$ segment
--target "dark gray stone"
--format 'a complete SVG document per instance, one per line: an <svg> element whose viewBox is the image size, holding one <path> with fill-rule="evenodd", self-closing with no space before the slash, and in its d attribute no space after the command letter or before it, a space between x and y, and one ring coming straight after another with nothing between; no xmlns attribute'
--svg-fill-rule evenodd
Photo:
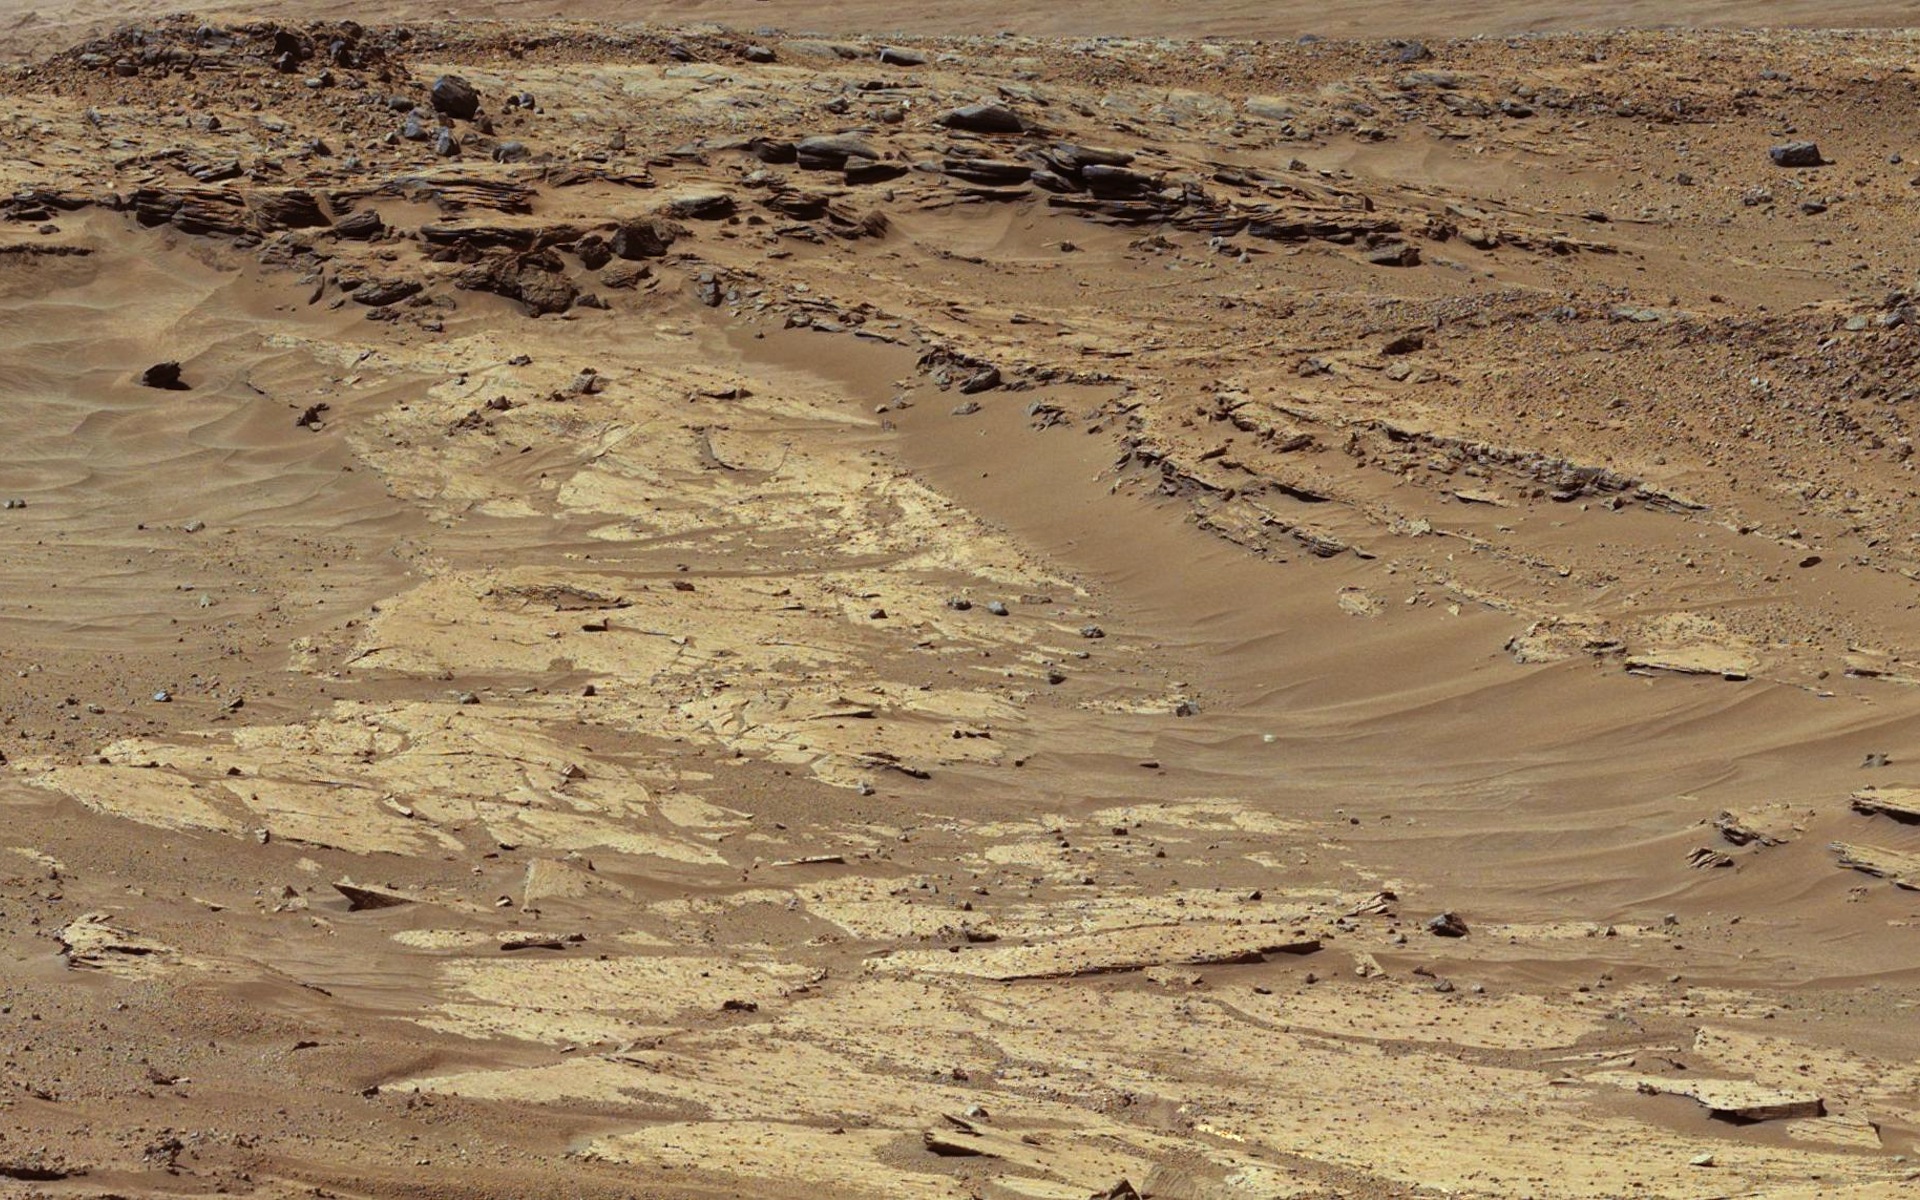
<svg viewBox="0 0 1920 1200"><path fill-rule="evenodd" d="M844 169L850 157L878 161L880 154L861 139L852 135L822 135L804 139L795 146L797 163L803 169L840 171Z"/></svg>
<svg viewBox="0 0 1920 1200"><path fill-rule="evenodd" d="M982 103L957 108L934 118L935 123L948 129L985 134L1021 134L1027 129L1026 122L1012 109L1000 104Z"/></svg>
<svg viewBox="0 0 1920 1200"><path fill-rule="evenodd" d="M456 75L443 75L436 79L431 88L431 98L434 109L456 119L470 119L479 111L479 93L464 77Z"/></svg>
<svg viewBox="0 0 1920 1200"><path fill-rule="evenodd" d="M1802 140L1776 145L1769 150L1769 157L1775 165L1788 168L1806 168L1824 165L1824 160L1816 143Z"/></svg>

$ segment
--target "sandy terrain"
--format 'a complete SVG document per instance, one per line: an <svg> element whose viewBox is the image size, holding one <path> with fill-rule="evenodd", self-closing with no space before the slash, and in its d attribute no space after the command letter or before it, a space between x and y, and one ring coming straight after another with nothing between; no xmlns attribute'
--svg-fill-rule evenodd
<svg viewBox="0 0 1920 1200"><path fill-rule="evenodd" d="M1532 32L1629 23L1899 25L1908 6L1209 6L1190 22L1161 9L684 5L394 11L363 28L322 3L256 19L10 7L0 100L0 1102L0 1187L56 1197L847 1196L993 1200L1906 1195L1920 1147L1920 607L1913 436L1919 44L1905 31Z"/></svg>

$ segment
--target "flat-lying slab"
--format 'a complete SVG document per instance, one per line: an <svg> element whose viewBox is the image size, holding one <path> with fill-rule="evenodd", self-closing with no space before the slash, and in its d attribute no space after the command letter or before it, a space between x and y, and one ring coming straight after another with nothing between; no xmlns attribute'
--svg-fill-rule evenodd
<svg viewBox="0 0 1920 1200"><path fill-rule="evenodd" d="M1650 650L1633 654L1626 658L1624 665L1628 671L1715 676L1735 681L1748 679L1753 666L1751 658L1735 650L1709 646L1693 646Z"/></svg>
<svg viewBox="0 0 1920 1200"><path fill-rule="evenodd" d="M1709 1110L1712 1116L1721 1119L1742 1122L1815 1118L1825 1116L1824 1101L1814 1093L1781 1091L1748 1081L1708 1079L1679 1079L1659 1077L1640 1077L1634 1083L1636 1090L1644 1094L1681 1096L1693 1100Z"/></svg>
<svg viewBox="0 0 1920 1200"><path fill-rule="evenodd" d="M1860 788L1852 794L1850 807L1856 812L1867 815L1884 815L1905 823L1920 823L1920 789L1907 787L1869 787Z"/></svg>
<svg viewBox="0 0 1920 1200"><path fill-rule="evenodd" d="M1911 890L1920 890L1920 856L1884 847L1835 841L1830 847L1838 854L1838 865L1888 880L1897 886Z"/></svg>
<svg viewBox="0 0 1920 1200"><path fill-rule="evenodd" d="M920 972L968 976L999 981L1063 978L1133 972L1157 966L1187 966L1261 962L1270 954L1308 954L1320 949L1319 939L1276 926L1190 923L1141 926L1070 935L1040 943L957 950L910 950L868 960L869 969L890 972Z"/></svg>

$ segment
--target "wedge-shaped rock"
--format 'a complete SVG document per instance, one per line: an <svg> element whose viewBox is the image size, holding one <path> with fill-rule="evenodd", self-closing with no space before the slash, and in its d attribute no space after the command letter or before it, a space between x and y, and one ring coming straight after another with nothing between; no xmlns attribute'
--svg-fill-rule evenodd
<svg viewBox="0 0 1920 1200"><path fill-rule="evenodd" d="M348 901L350 911L362 911L400 906L416 902L414 898L382 889L370 888L345 882L337 882L332 886Z"/></svg>
<svg viewBox="0 0 1920 1200"><path fill-rule="evenodd" d="M1851 807L1855 812L1867 815L1884 815L1904 823L1920 823L1920 789L1903 787L1870 787L1857 790L1851 796Z"/></svg>
<svg viewBox="0 0 1920 1200"><path fill-rule="evenodd" d="M1260 962L1269 954L1309 954L1321 948L1318 939L1277 926L1192 923L1142 926L1071 935L1049 941L1024 945L996 945L985 949L939 950L912 950L870 960L872 970L955 974L1000 981L1067 978L1138 971L1157 966L1198 965Z"/></svg>
<svg viewBox="0 0 1920 1200"><path fill-rule="evenodd" d="M1920 856L1883 847L1834 841L1830 846L1838 855L1839 865L1887 880L1900 887L1910 890L1920 890Z"/></svg>

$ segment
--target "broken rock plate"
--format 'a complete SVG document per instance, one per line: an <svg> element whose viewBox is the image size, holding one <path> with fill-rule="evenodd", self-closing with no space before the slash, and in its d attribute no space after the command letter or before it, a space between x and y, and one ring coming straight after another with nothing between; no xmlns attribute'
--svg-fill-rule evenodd
<svg viewBox="0 0 1920 1200"><path fill-rule="evenodd" d="M868 960L869 969L884 972L960 975L1002 981L1061 978L1131 972L1158 966L1260 962L1271 954L1310 954L1321 948L1318 939L1276 926L1196 923L1142 926L1071 935L1042 943L959 950L910 950Z"/></svg>

